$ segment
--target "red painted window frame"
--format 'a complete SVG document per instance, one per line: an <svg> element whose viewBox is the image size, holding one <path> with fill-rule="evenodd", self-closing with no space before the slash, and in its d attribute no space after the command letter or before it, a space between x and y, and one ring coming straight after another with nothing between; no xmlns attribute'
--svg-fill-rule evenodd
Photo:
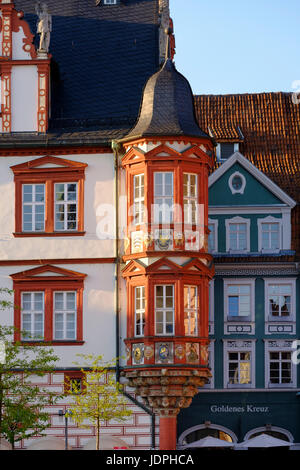
<svg viewBox="0 0 300 470"><path fill-rule="evenodd" d="M85 274L51 266L44 266L23 272L10 275L13 280L14 300L14 325L16 329L14 336L14 340L26 344L41 344L45 343L53 345L81 345L84 343L83 338L83 295ZM43 340L31 341L22 340L20 332L21 328L21 294L24 292L33 292L36 291L44 291L44 336ZM53 336L54 332L53 318L54 312L53 304L54 292L61 291L76 291L77 306L76 319L76 340L55 340ZM58 276L53 275L37 276L48 271L58 274Z"/></svg>
<svg viewBox="0 0 300 470"><path fill-rule="evenodd" d="M16 237L71 236L82 236L85 234L84 229L84 184L86 163L78 162L50 156L46 156L10 167L14 174L15 188L15 232L12 234ZM78 183L78 201L77 205L78 217L78 223L77 230L71 231L55 231L54 196L54 187L55 183L74 183ZM42 232L24 232L22 225L22 184L45 184L45 230ZM47 164L52 164L57 167L43 167Z"/></svg>

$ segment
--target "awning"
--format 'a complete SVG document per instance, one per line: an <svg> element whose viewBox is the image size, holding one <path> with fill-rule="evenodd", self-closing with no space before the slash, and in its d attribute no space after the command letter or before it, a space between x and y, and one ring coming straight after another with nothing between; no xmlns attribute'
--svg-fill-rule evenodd
<svg viewBox="0 0 300 470"><path fill-rule="evenodd" d="M184 448L191 448L210 447L234 447L235 443L215 438L211 436L208 436L204 438L186 445Z"/></svg>
<svg viewBox="0 0 300 470"><path fill-rule="evenodd" d="M236 445L237 448L249 448L253 447L257 448L278 447L285 447L290 446L293 444L291 442L285 441L281 439L276 438L270 435L265 434L261 434L253 438L248 439L248 440L243 442Z"/></svg>
<svg viewBox="0 0 300 470"><path fill-rule="evenodd" d="M129 447L127 443L123 440L117 437L110 435L100 435L100 450L124 450L129 449ZM84 445L83 450L96 450L96 438L93 438L88 441L86 445Z"/></svg>

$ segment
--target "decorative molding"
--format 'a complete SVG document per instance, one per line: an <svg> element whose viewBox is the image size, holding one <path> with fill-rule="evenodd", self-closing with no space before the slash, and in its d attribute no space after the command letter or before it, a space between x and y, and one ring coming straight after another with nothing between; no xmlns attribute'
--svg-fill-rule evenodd
<svg viewBox="0 0 300 470"><path fill-rule="evenodd" d="M292 208L296 206L296 202L283 191L269 178L263 173L259 170L246 158L239 152L236 152L209 176L209 188L222 176L236 163L238 163L244 168L272 193L286 204Z"/></svg>
<svg viewBox="0 0 300 470"><path fill-rule="evenodd" d="M232 194L244 194L244 192L246 185L246 180L244 176L244 175L237 171L233 173L232 173L230 177L229 176L228 184ZM233 186L233 180L236 176L237 177L241 178L242 183L241 188L237 189L236 190Z"/></svg>

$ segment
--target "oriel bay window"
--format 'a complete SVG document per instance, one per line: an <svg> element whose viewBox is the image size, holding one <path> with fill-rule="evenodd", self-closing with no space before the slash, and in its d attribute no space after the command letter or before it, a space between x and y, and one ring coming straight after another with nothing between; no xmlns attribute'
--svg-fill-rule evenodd
<svg viewBox="0 0 300 470"><path fill-rule="evenodd" d="M155 335L174 335L174 285L156 285L155 288Z"/></svg>
<svg viewBox="0 0 300 470"><path fill-rule="evenodd" d="M14 236L36 236L75 235L84 235L84 174L87 164L50 156L40 158L11 167L15 178L15 231Z"/></svg>
<svg viewBox="0 0 300 470"><path fill-rule="evenodd" d="M154 201L153 199L154 206L154 222L159 224L168 223L173 223L173 213L174 195L173 172L154 172Z"/></svg>
<svg viewBox="0 0 300 470"><path fill-rule="evenodd" d="M197 224L197 215L198 193L198 189L197 185L198 179L196 174L184 173L183 176L183 193L184 215L184 221L186 224L190 224L194 225Z"/></svg>
<svg viewBox="0 0 300 470"><path fill-rule="evenodd" d="M133 197L134 205L134 223L135 225L139 225L143 223L144 221L144 174L137 174L139 175L134 175L133 179L134 191L134 199Z"/></svg>
<svg viewBox="0 0 300 470"><path fill-rule="evenodd" d="M15 304L14 323L16 329L15 340L34 342L45 341L54 344L82 344L83 340L83 333L82 329L83 325L83 281L86 275L61 268L46 265L23 272L10 275L13 280L13 287L15 295L14 304Z"/></svg>
<svg viewBox="0 0 300 470"><path fill-rule="evenodd" d="M144 334L145 320L145 287L143 286L139 286L135 288L135 336L143 336Z"/></svg>
<svg viewBox="0 0 300 470"><path fill-rule="evenodd" d="M199 307L198 294L198 288L195 286L184 286L184 319L185 335L189 336L193 336L197 335L198 330L197 326L198 320L198 311Z"/></svg>

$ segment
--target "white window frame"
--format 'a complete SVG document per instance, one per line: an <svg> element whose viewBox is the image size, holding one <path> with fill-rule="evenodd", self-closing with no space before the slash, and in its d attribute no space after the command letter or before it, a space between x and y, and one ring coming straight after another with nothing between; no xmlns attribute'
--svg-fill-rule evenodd
<svg viewBox="0 0 300 470"><path fill-rule="evenodd" d="M273 278L264 278L265 288L265 321L268 322L296 322L296 278ZM270 285L290 285L292 289L291 290L291 311L289 316L284 317L286 316L271 317L269 313L269 296L268 292Z"/></svg>
<svg viewBox="0 0 300 470"><path fill-rule="evenodd" d="M145 188L144 184L145 182L145 178L144 173L142 173L133 176L133 189L134 193L133 193L134 215L134 225L140 225L144 223L144 212L145 206L144 208L145 200ZM136 188L138 188L139 195L137 198L136 195Z"/></svg>
<svg viewBox="0 0 300 470"><path fill-rule="evenodd" d="M76 182L55 182L54 185L54 232L70 232L77 231L78 229L78 183ZM67 228L68 220L67 215L68 217L68 205L76 205L76 227L71 229ZM64 208L64 222L63 220L64 227L63 229L59 229L55 227L57 222L56 217L56 205L62 205ZM73 201L69 201L66 199L67 189L67 185L69 185L70 184L75 185L76 187L76 201L72 200ZM56 186L58 185L64 185L64 196L65 196L63 201L57 201L56 198Z"/></svg>
<svg viewBox="0 0 300 470"><path fill-rule="evenodd" d="M232 194L244 194L244 192L246 185L246 179L243 174L242 175L239 171L235 171L237 172L232 173L230 177L229 176L228 184ZM242 181L242 184L241 188L237 189L234 188L232 183L234 178L237 176L240 177Z"/></svg>
<svg viewBox="0 0 300 470"><path fill-rule="evenodd" d="M27 331L30 335L30 337L24 336L22 334L22 341L42 341L44 338L45 316L45 295L44 291L23 291L21 294L21 331ZM42 335L38 337L35 337L34 324L34 316L42 314ZM41 311L35 311L34 306L34 294L42 294L42 306L43 306ZM23 310L23 294L30 294L31 298L30 302L31 304L31 310ZM24 320L23 316L26 314L31 316L30 322L31 326L30 332L24 328Z"/></svg>
<svg viewBox="0 0 300 470"><path fill-rule="evenodd" d="M275 388L284 389L289 389L297 387L297 365L293 363L292 359L292 355L295 350L296 349L292 349L292 340L274 340L265 340L265 388L270 389L277 389ZM270 383L270 352L275 352L280 353L289 352L291 355L291 381L289 384L283 383Z"/></svg>
<svg viewBox="0 0 300 470"><path fill-rule="evenodd" d="M255 279L251 278L225 278L224 281L224 323L237 323L254 322L255 318ZM228 312L228 296L229 298L228 287L231 285L236 285L240 286L245 285L250 285L250 315L246 317L239 316L235 317L229 317Z"/></svg>
<svg viewBox="0 0 300 470"><path fill-rule="evenodd" d="M117 0L103 0L104 5L115 5L117 4Z"/></svg>
<svg viewBox="0 0 300 470"><path fill-rule="evenodd" d="M59 290L53 292L53 341L73 341L77 339L77 291L71 290L63 291ZM74 323L74 338L67 338L67 314L73 313L75 318ZM63 314L63 338L56 338L56 314ZM67 303L66 299L68 293L75 293L75 311L69 310L67 308ZM56 310L55 303L55 294L58 293L63 294L63 309Z"/></svg>
<svg viewBox="0 0 300 470"><path fill-rule="evenodd" d="M44 232L45 230L46 208L46 187L45 183L35 183L29 184L25 183L23 184L22 185L22 228L23 232ZM36 206L43 206L44 209L44 213L43 228L40 230L35 229L35 224ZM31 230L25 230L24 225L24 206L31 206L32 208L32 215ZM44 188L44 201L40 202L36 202L35 200L36 196L36 187L39 186L43 186ZM24 199L24 190L25 186L31 186L32 188L32 202L25 202Z"/></svg>
<svg viewBox="0 0 300 470"><path fill-rule="evenodd" d="M226 229L226 252L233 253L245 253L250 252L250 219L245 218L238 216L237 216L230 219L226 219L225 223ZM244 249L240 249L234 250L230 248L230 225L232 225L233 224L245 224L246 226L246 248Z"/></svg>
<svg viewBox="0 0 300 470"><path fill-rule="evenodd" d="M141 293L144 288L144 296L139 298L143 299L144 297L144 301L146 304L145 290L145 286L135 286L134 289L134 300L135 310L134 331L134 336L137 337L142 337L144 336L144 332L145 322L142 321L144 315L144 321L145 319L145 305L144 308L137 308L137 291L138 289ZM137 329L138 321L139 319L140 325L139 323L140 330L140 334L137 333Z"/></svg>
<svg viewBox="0 0 300 470"><path fill-rule="evenodd" d="M283 231L282 219L281 218L277 218L270 216L268 216L264 218L258 218L257 222L258 228L258 250L259 252L268 253L278 253L282 248L283 235L282 231ZM265 224L274 224L274 223L278 224L279 228L279 248L277 249L267 248L263 248L262 245L262 225Z"/></svg>
<svg viewBox="0 0 300 470"><path fill-rule="evenodd" d="M208 221L208 225L213 225L214 227L214 249L211 251L209 251L209 247L208 242L207 240L207 248L209 253L217 253L218 251L218 219L210 219L209 217Z"/></svg>
<svg viewBox="0 0 300 470"><path fill-rule="evenodd" d="M255 388L255 363L256 365L255 356L255 340L224 340L224 389L251 389ZM239 384L241 383L233 384L229 384L229 353L245 353L250 351L250 378L251 382L247 384Z"/></svg>
<svg viewBox="0 0 300 470"><path fill-rule="evenodd" d="M159 171L153 173L153 178L154 198L153 203L154 201L154 224L169 224L173 223L174 219L174 172L170 171ZM163 195L156 195L156 175L162 174L163 183L162 184L163 191ZM168 173L172 176L172 195L166 195L165 192L166 187L165 178ZM164 202L169 199L172 199L172 203L170 206ZM168 213L169 220L166 220L166 215L165 208L169 208ZM163 202L160 204L156 203L158 198ZM162 211L157 211L158 207L162 208ZM160 214L162 214L162 221L160 221Z"/></svg>
<svg viewBox="0 0 300 470"><path fill-rule="evenodd" d="M154 287L155 312L155 335L158 336L174 336L175 332L175 320L174 322L175 314L175 285L173 284L155 284ZM166 307L166 287L172 287L173 291L173 307ZM157 307L156 304L157 299L156 296L156 288L158 287L163 287L163 307ZM172 326L173 330L172 333L167 332L166 329L167 322L166 321L166 312L172 311L173 315L172 316ZM163 322L162 322L158 322L163 325L163 332L161 333L157 333L157 314L158 312L162 312L163 316Z"/></svg>
<svg viewBox="0 0 300 470"><path fill-rule="evenodd" d="M187 336L193 336L193 337L198 335L198 331L199 311L199 286L192 285L186 284L185 286L184 284L184 289L188 288L188 304L190 305L191 298L190 295L190 288L194 288L196 293L195 296L196 306L193 308L190 307L184 308L184 314L186 314L187 312L188 318L188 334L186 331L185 334ZM195 332L191 334L191 314L194 314L195 322Z"/></svg>
<svg viewBox="0 0 300 470"><path fill-rule="evenodd" d="M198 225L198 213L197 209L198 201L198 175L194 173L183 173L183 185L185 176L187 176L187 189L188 195L185 197L183 193L183 204L184 222L185 224ZM195 196L191 196L191 176L195 176ZM193 213L192 207L194 202L195 206L194 218ZM187 206L187 211L186 209Z"/></svg>

